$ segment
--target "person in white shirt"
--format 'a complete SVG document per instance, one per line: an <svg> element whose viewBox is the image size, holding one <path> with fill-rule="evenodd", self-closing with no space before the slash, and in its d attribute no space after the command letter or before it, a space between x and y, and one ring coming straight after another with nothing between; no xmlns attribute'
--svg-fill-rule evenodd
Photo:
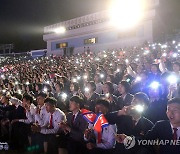
<svg viewBox="0 0 180 154"><path fill-rule="evenodd" d="M96 131L93 128L91 124L89 124L89 129L86 130L84 134L84 140L88 142L86 145L87 149L89 150L90 154L92 153L92 154L96 153L98 154L103 152L103 153L107 154L112 153L112 149L114 148L115 144L115 143L116 125L109 125L106 127L102 128L102 136L101 141L99 144L97 141L98 136ZM108 112L109 104L109 102L103 99L101 99L96 102L95 111L96 114L100 113L104 114L105 117ZM94 138L96 142L93 142Z"/></svg>
<svg viewBox="0 0 180 154"><path fill-rule="evenodd" d="M54 153L58 151L56 151L57 149L56 134L58 133L59 127L59 123L64 122L66 121L66 117L64 113L60 109L56 108L57 100L51 97L47 98L46 97L45 101L44 101L47 113L49 113L49 115L47 115L45 120L43 124L44 125L36 125L32 126L32 131L38 133L43 134L44 138L43 143L44 141L44 152L52 151L50 152Z"/></svg>
<svg viewBox="0 0 180 154"><path fill-rule="evenodd" d="M47 117L46 116L50 117L49 116L49 114L46 109L44 102L47 96L45 93L41 92L37 95L37 102L38 104L35 115L35 123L38 125L43 126L45 121Z"/></svg>
<svg viewBox="0 0 180 154"><path fill-rule="evenodd" d="M30 124L35 122L35 119L36 107L33 103L33 97L31 95L27 94L23 96L22 106L26 109L26 118L28 119L18 119L19 122L23 122L27 124Z"/></svg>

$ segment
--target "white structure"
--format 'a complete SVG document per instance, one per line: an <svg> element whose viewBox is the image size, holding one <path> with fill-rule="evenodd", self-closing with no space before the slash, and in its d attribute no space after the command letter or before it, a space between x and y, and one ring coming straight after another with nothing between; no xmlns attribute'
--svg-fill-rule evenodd
<svg viewBox="0 0 180 154"><path fill-rule="evenodd" d="M153 42L153 21L155 17L156 13L155 8L159 5L159 0L151 0L151 7L146 11L145 16L142 22L137 25L134 29L129 31L123 32L116 29L110 24L110 19L108 13L108 11L104 11L95 13L80 17L65 21L52 25L45 27L44 30L43 40L47 42L47 53L48 55L52 54L59 55L67 54L65 55L80 53L89 50L96 52L101 50L115 48L119 48L125 46L142 44L145 41ZM55 33L58 29L63 27L67 30L63 33Z"/></svg>

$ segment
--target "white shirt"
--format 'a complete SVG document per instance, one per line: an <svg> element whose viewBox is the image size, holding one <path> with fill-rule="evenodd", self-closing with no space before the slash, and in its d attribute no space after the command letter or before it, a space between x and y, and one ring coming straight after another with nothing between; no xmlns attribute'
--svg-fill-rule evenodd
<svg viewBox="0 0 180 154"><path fill-rule="evenodd" d="M177 127L178 131L177 129L177 139L180 139L180 127ZM173 129L174 127L172 125L171 123L172 133L173 135L174 131Z"/></svg>
<svg viewBox="0 0 180 154"><path fill-rule="evenodd" d="M20 119L19 122L23 122L27 124L34 123L35 121L36 107L34 104L31 104L30 107L30 111L27 111L26 109L26 115L27 119Z"/></svg>
<svg viewBox="0 0 180 154"><path fill-rule="evenodd" d="M117 131L117 129L116 125L108 125L107 127L103 128L102 133L102 143L98 143L95 145L99 148L104 149L110 149L114 147L116 142L115 139L115 135ZM97 133L98 132L94 131L94 134L97 140ZM92 124L89 124L88 128L90 129L92 128ZM89 141L85 138L84 136L84 140L87 141Z"/></svg>
<svg viewBox="0 0 180 154"><path fill-rule="evenodd" d="M35 114L35 122L39 124L37 125L43 126L46 119L46 117L47 117L51 114L47 112L45 105L44 105L41 107L40 114Z"/></svg>
<svg viewBox="0 0 180 154"><path fill-rule="evenodd" d="M53 116L52 123L53 128L51 129L48 128L50 124L51 114L50 114L47 116L46 117L45 121L43 125L42 127L41 125L41 129L40 133L45 134L56 134L58 132L59 128L59 123L63 122L63 121L65 122L66 121L66 117L64 113L64 112L57 108L56 108L53 114L51 115Z"/></svg>

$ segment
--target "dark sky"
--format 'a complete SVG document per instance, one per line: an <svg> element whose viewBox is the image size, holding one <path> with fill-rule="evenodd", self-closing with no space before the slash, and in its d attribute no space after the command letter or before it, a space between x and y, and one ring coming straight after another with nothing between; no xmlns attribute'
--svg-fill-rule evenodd
<svg viewBox="0 0 180 154"><path fill-rule="evenodd" d="M34 49L46 48L46 43L42 40L43 31L43 27L52 24L69 19L70 19L91 13L102 10L107 8L109 0L0 0L0 44L7 43L15 43L15 51L18 52ZM179 24L180 20L180 0L160 0L164 2L161 9L165 12L161 13L165 16L168 15L171 17L173 15L177 15L173 18L178 18L174 21L172 21L175 25ZM163 22L168 22L167 20Z"/></svg>

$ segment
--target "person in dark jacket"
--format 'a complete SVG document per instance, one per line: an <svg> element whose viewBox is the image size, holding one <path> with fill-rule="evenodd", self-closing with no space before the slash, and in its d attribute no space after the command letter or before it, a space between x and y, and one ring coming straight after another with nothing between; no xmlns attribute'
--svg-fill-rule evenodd
<svg viewBox="0 0 180 154"><path fill-rule="evenodd" d="M149 99L147 95L143 93L139 92L141 93L136 93L133 98L132 104L133 105L124 107L123 109L115 112L109 113L106 117L109 122L113 124L116 123L118 132L116 133L120 134L125 132L129 135L139 136L139 137L143 136L153 127L153 123L148 119L143 116L143 112L146 112L147 108L148 110L149 103ZM120 150L123 154L128 154L132 152L127 150L122 146L124 145L120 144L117 143L116 146L115 150L115 154L117 153L118 154ZM152 151L152 149L141 148L137 153L141 151L142 152L149 153L147 152Z"/></svg>
<svg viewBox="0 0 180 154"><path fill-rule="evenodd" d="M158 146L159 144L159 153L162 154L171 154L169 153L175 154L179 154L180 152L179 142L178 142L180 138L180 98L173 98L173 99L168 101L167 110L167 115L169 120L165 120L159 121L155 124L151 130L150 130L141 138L136 137L136 141L137 139L139 144L142 140L152 140L157 142L155 142ZM117 136L117 141L126 145L126 148L133 151L137 151L138 149L142 147L142 145L138 144L137 143L132 137L127 137L125 134L121 134ZM157 140L158 138L159 142ZM126 143L128 142L129 144ZM133 146L132 144L133 142Z"/></svg>
<svg viewBox="0 0 180 154"><path fill-rule="evenodd" d="M61 152L65 150L62 148L66 148L69 154L82 154L86 153L86 150L84 140L84 132L86 129L88 125L88 124L81 113L80 109L82 105L83 101L79 96L74 96L70 98L69 110L71 111L67 116L67 123L62 122L61 124L60 122L60 127L63 131L65 134L64 140L61 140L60 147Z"/></svg>
<svg viewBox="0 0 180 154"><path fill-rule="evenodd" d="M118 86L118 90L121 95L121 96L118 97L118 104L119 108L117 109L121 109L125 106L126 106L130 105L133 98L133 97L134 96L129 93L131 88L129 83L126 81L121 81Z"/></svg>

